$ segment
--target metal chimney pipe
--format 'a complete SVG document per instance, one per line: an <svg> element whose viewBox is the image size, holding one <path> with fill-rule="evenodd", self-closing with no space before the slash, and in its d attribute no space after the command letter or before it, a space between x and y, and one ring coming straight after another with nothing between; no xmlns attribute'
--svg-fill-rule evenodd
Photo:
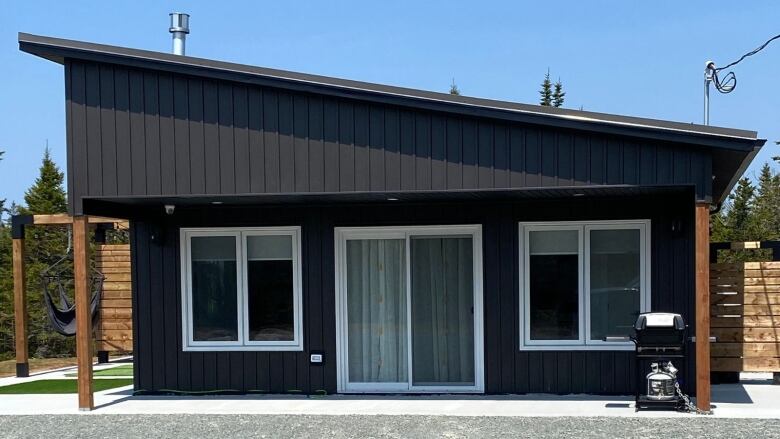
<svg viewBox="0 0 780 439"><path fill-rule="evenodd" d="M171 21L169 31L172 35L173 39L173 54L180 55L185 55L185 44L186 36L189 32L189 14L175 12L169 14Z"/></svg>

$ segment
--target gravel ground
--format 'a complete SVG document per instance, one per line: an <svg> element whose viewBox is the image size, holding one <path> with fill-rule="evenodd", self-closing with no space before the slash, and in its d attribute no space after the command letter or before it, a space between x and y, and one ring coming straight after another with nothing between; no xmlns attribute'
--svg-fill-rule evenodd
<svg viewBox="0 0 780 439"><path fill-rule="evenodd" d="M0 434L6 438L31 438L74 437L85 438L142 437L147 439L162 437L202 438L219 437L358 437L393 438L528 437L569 437L582 438L599 437L730 438L759 438L780 437L780 419L722 419L702 417L680 418L597 418L461 417L426 416L364 416L242 415L38 415L34 416L0 416Z"/></svg>

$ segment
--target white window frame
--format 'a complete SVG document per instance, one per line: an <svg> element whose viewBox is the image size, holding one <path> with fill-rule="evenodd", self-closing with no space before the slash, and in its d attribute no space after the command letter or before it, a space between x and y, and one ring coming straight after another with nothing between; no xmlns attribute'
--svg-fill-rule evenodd
<svg viewBox="0 0 780 439"><path fill-rule="evenodd" d="M482 225L451 225L446 226L339 227L335 228L334 233L336 271L335 275L337 344L337 389L339 393L484 393L483 269L482 260ZM455 236L453 235L472 236L473 253L474 361L474 386L413 386L413 379L411 331L411 275L410 239L415 236ZM349 383L347 313L346 268L346 241L358 239L404 239L406 256L405 260L407 305L407 382L393 383Z"/></svg>
<svg viewBox="0 0 780 439"><path fill-rule="evenodd" d="M590 340L591 327L590 300L590 230L640 230L640 312L649 312L651 305L651 221L647 219L634 220L565 221L547 222L520 222L518 227L519 255L519 330L520 350L531 351L617 351L634 350L633 342L606 342L602 340ZM529 234L533 231L558 231L561 230L578 230L578 324L579 328L577 340L530 340L530 317Z"/></svg>
<svg viewBox="0 0 780 439"><path fill-rule="evenodd" d="M303 351L301 246L299 225L290 227L194 228L182 228L180 232L182 319L182 346L184 351ZM248 333L249 326L247 252L246 238L253 236L290 236L292 243L293 286L294 336L293 341L261 341L249 340ZM193 336L192 301L192 259L190 241L192 237L209 237L232 236L236 239L237 313L236 317L238 333L238 341L194 341Z"/></svg>

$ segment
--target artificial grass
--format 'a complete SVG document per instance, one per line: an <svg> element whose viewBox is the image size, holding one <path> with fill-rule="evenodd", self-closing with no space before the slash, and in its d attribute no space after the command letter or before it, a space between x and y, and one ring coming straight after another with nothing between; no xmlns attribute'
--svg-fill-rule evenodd
<svg viewBox="0 0 780 439"><path fill-rule="evenodd" d="M127 364L108 369L98 370L93 372L93 376L98 377L133 377L133 364ZM76 377L78 373L68 373L64 375L67 377Z"/></svg>
<svg viewBox="0 0 780 439"><path fill-rule="evenodd" d="M47 379L27 382L0 387L0 394L58 394L77 393L77 380L71 379ZM93 380L93 391L96 392L133 384L133 379L120 378L122 379L105 379Z"/></svg>

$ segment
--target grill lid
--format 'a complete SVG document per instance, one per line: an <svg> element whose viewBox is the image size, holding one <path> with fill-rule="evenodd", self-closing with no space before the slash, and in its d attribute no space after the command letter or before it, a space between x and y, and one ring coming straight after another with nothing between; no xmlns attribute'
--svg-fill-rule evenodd
<svg viewBox="0 0 780 439"><path fill-rule="evenodd" d="M664 329L681 331L685 329L685 325L681 315L673 313L663 313L658 312L654 313L644 313L639 315L635 324L635 330L640 331L646 330L651 328L656 329Z"/></svg>

